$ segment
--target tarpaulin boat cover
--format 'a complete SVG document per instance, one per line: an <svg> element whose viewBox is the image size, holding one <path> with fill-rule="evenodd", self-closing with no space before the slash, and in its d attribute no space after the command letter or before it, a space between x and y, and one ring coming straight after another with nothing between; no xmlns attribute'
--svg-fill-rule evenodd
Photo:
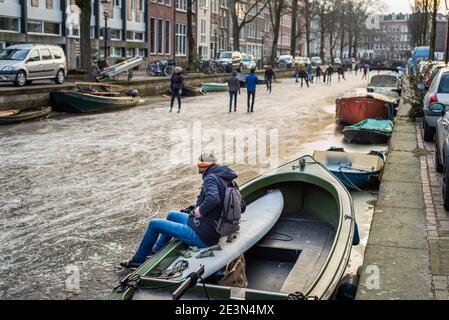
<svg viewBox="0 0 449 320"><path fill-rule="evenodd" d="M398 100L396 98L386 95L378 93L373 93L365 91L359 90L358 90L354 92L348 92L339 99L358 98L370 98L379 100L383 101L387 103L397 104Z"/></svg>
<svg viewBox="0 0 449 320"><path fill-rule="evenodd" d="M352 126L346 127L347 128L355 129L368 130L390 133L393 131L393 122L389 120L384 120L368 119Z"/></svg>

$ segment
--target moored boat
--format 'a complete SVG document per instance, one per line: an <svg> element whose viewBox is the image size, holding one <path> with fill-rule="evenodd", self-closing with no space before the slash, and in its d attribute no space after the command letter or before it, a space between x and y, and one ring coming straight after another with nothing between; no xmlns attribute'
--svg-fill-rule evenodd
<svg viewBox="0 0 449 320"><path fill-rule="evenodd" d="M172 294L197 266L203 264L205 283L196 285L185 295L186 299L286 299L293 299L304 296L319 299L330 299L345 272L349 259L355 231L355 217L351 196L338 179L321 164L308 156L291 162L252 180L241 187L242 194L247 204L247 212L243 215L238 237L229 243L224 239L220 242L221 250L213 252L215 256L197 259L197 253L191 252L192 258L185 258L185 250L190 250L183 242L176 240L172 241L134 272L121 281L121 285L109 295L107 299L172 299ZM247 286L236 291L230 286L218 285L215 279L217 272L243 253L246 261L246 270ZM167 270L171 270L185 259L193 269L186 270L175 278L164 279ZM265 220L263 229L259 228L260 220Z"/></svg>
<svg viewBox="0 0 449 320"><path fill-rule="evenodd" d="M368 119L363 121L352 126L348 126L344 128L343 132L346 142L350 143L363 144L386 144L390 139L392 135L393 129L393 122L389 120L384 120Z"/></svg>
<svg viewBox="0 0 449 320"><path fill-rule="evenodd" d="M360 122L366 119L372 119L393 120L398 103L397 99L382 94L363 92L356 92L340 97L336 100L336 113L337 119L340 123L352 125Z"/></svg>
<svg viewBox="0 0 449 320"><path fill-rule="evenodd" d="M204 83L203 82L202 87L205 92L224 92L229 90L229 87L227 83Z"/></svg>
<svg viewBox="0 0 449 320"><path fill-rule="evenodd" d="M192 86L186 85L184 85L182 91L182 96L188 97L192 97L202 95L204 95L204 92L202 88L197 88ZM167 92L169 96L171 93L171 89L168 89Z"/></svg>
<svg viewBox="0 0 449 320"><path fill-rule="evenodd" d="M385 164L385 158L383 154L378 152L372 152L369 154L365 154L345 152L344 149L339 149L333 148L328 151L315 151L313 157L318 161L325 165L349 190L358 190L376 186L379 184L381 175Z"/></svg>
<svg viewBox="0 0 449 320"><path fill-rule="evenodd" d="M23 111L17 110L12 110L4 111L0 112L0 124L12 124L27 121L40 119L45 118L51 113L52 109L51 107L44 107L40 108L36 108L24 110Z"/></svg>
<svg viewBox="0 0 449 320"><path fill-rule="evenodd" d="M79 113L92 113L113 111L135 107L139 102L140 98L135 90L129 94L125 94L121 92L122 87L114 85L98 83L84 83L76 83L76 87L71 90L54 91L49 95L55 111Z"/></svg>

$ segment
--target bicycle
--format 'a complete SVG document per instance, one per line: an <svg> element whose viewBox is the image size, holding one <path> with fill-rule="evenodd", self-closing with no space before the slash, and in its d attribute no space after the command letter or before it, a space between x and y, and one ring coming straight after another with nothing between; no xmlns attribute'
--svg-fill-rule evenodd
<svg viewBox="0 0 449 320"><path fill-rule="evenodd" d="M173 73L174 68L178 65L175 59L169 59L167 60L158 60L151 62L148 66L146 71L148 76L171 76Z"/></svg>

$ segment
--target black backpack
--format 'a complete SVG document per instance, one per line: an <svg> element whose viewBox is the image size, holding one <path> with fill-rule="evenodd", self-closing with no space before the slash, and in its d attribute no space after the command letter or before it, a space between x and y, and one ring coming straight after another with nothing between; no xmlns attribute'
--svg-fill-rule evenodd
<svg viewBox="0 0 449 320"><path fill-rule="evenodd" d="M221 178L219 178L225 186L225 194L222 200L222 211L217 221L215 221L215 231L223 237L231 235L235 233L239 230L239 223L241 218L242 212L242 204L243 200L240 192L238 184L234 181L229 182Z"/></svg>

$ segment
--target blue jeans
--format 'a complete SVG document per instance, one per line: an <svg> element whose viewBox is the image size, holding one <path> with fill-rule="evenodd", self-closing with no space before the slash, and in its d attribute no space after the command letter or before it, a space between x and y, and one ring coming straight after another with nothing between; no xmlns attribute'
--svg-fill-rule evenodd
<svg viewBox="0 0 449 320"><path fill-rule="evenodd" d="M229 92L230 100L229 110L231 113L232 109L232 105L234 99L234 109L236 112L237 106L237 92Z"/></svg>
<svg viewBox="0 0 449 320"><path fill-rule="evenodd" d="M272 81L271 79L267 79L266 81L267 91L269 91L271 94L272 90Z"/></svg>
<svg viewBox="0 0 449 320"><path fill-rule="evenodd" d="M190 246L195 246L199 248L205 248L207 247L199 237L195 231L187 225L189 214L173 211L168 213L167 219L152 219L149 223L143 239L132 260L136 262L144 262L147 256L160 250L164 246L173 238L183 241Z"/></svg>

